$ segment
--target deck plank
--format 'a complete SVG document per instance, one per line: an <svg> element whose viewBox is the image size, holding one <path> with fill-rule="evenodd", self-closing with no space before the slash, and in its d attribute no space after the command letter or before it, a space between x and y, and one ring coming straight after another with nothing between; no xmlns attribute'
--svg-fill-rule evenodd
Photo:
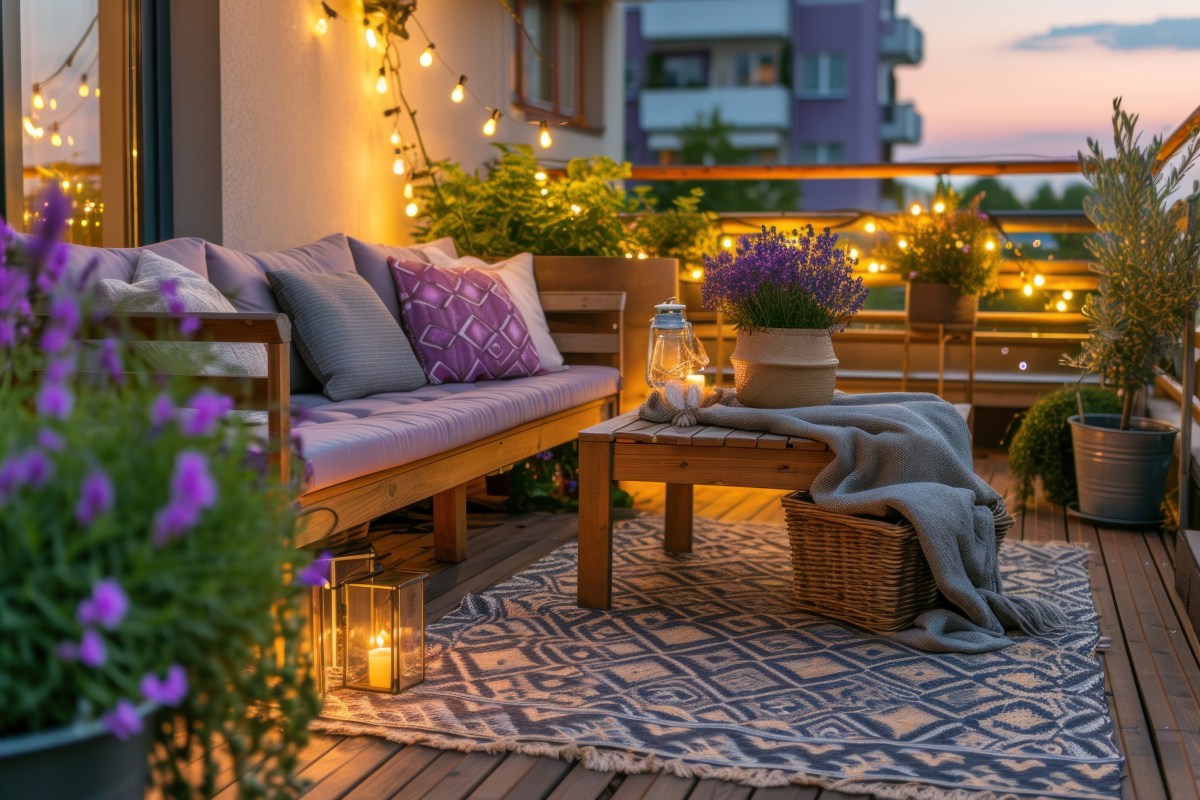
<svg viewBox="0 0 1200 800"><path fill-rule="evenodd" d="M443 752L433 748L421 746L404 746L379 766L364 780L344 795L345 800L378 800L403 794L402 790L426 768L439 759Z"/></svg>
<svg viewBox="0 0 1200 800"><path fill-rule="evenodd" d="M348 737L300 773L302 777L314 781L315 785L303 796L308 800L339 800L374 773L379 767L401 749L401 745L373 737Z"/></svg>
<svg viewBox="0 0 1200 800"><path fill-rule="evenodd" d="M391 796L396 800L462 800L479 786L503 759L503 755L478 752L468 753L453 751L440 751L439 757L425 768L400 791Z"/></svg>
<svg viewBox="0 0 1200 800"><path fill-rule="evenodd" d="M686 800L696 783L695 779L683 778L665 773L644 773L626 776L617 790L612 796L612 800Z"/></svg>
<svg viewBox="0 0 1200 800"><path fill-rule="evenodd" d="M819 791L816 787L788 786L784 787L759 788L751 795L751 800L816 800Z"/></svg>
<svg viewBox="0 0 1200 800"><path fill-rule="evenodd" d="M509 754L488 776L477 789L468 796L469 800L515 800L521 798L541 798L547 796L571 768L571 762L552 758L540 758L519 754Z"/></svg>
<svg viewBox="0 0 1200 800"><path fill-rule="evenodd" d="M546 800L598 800L604 796L610 785L617 776L616 772L590 770L577 763L549 796Z"/></svg>

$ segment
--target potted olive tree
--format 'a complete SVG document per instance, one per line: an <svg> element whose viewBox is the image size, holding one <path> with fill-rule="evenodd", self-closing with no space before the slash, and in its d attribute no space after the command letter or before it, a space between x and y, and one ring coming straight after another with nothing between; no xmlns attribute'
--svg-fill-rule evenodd
<svg viewBox="0 0 1200 800"><path fill-rule="evenodd" d="M1097 291L1089 295L1082 310L1089 321L1090 336L1077 357L1064 357L1064 363L1101 376L1103 383L1122 392L1121 414L1089 414L1071 419L1081 514L1117 522L1152 522L1157 520L1177 428L1163 422L1133 416L1135 395L1154 378L1157 367L1172 356L1200 285L1196 268L1200 241L1184 232L1185 203L1170 200L1200 151L1200 140L1194 135L1171 170L1159 171L1162 140L1156 136L1143 148L1136 130L1137 116L1123 111L1118 97L1113 104L1113 156L1107 156L1097 141L1088 139L1088 151L1079 154L1082 173L1095 192L1084 200L1084 211L1099 231L1086 240L1099 280Z"/></svg>

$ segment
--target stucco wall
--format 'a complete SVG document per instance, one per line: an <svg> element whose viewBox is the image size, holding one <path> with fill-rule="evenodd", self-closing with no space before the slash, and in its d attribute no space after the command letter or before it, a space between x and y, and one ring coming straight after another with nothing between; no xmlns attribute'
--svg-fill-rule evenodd
<svg viewBox="0 0 1200 800"><path fill-rule="evenodd" d="M220 158L207 157L221 177L221 237L225 245L250 251L295 246L338 230L376 241L407 242L410 222L403 214L402 181L391 174L390 122L381 115L391 102L373 89L380 61L364 45L360 24L331 23L323 38L312 33L320 3L294 0L219 0L219 80ZM502 104L506 117L510 115L513 25L497 0L424 0L417 14L447 61L469 76L469 84L486 104ZM425 44L418 34L402 51L405 91L418 116L432 159L451 158L473 168L493 157L494 151L480 131L485 115L474 103L452 104L448 96L456 78L438 64L426 70L415 62ZM605 12L604 94L603 129L586 133L557 127L546 161L593 154L620 155L622 129L620 19L613 4ZM535 142L538 128L502 123L495 141ZM189 151L177 151L177 162L189 158ZM187 70L190 65L176 61L174 70ZM346 11L348 2L334 5Z"/></svg>

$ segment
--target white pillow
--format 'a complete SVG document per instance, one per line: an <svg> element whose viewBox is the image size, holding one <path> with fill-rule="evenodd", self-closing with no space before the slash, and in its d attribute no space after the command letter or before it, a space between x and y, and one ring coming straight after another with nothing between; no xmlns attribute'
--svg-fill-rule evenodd
<svg viewBox="0 0 1200 800"><path fill-rule="evenodd" d="M480 259L468 256L453 258L438 249L428 248L423 251L432 265L444 267L470 267L486 271L502 281L525 321L538 354L541 367L548 372L557 372L567 369L562 355L553 341L545 315L541 305L533 270L533 256L529 253L522 253L494 264L488 264Z"/></svg>
<svg viewBox="0 0 1200 800"><path fill-rule="evenodd" d="M167 300L162 293L162 282L169 280L175 281L176 294L186 312L197 313L236 312L235 308L227 298L205 278L177 263L150 251L144 251L140 254L131 283L115 279L104 279L96 283L97 299L103 310L123 312L169 312ZM135 346L153 368L163 373L211 376L236 376L265 377L267 373L267 352L263 344L210 343L206 342L137 342Z"/></svg>

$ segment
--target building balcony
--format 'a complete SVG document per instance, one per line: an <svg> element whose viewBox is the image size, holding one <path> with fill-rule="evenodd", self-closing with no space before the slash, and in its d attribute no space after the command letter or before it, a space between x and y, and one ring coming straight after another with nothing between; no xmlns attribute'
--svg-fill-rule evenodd
<svg viewBox="0 0 1200 800"><path fill-rule="evenodd" d="M881 40L881 55L884 60L896 64L918 64L923 58L923 33L909 18L899 17L885 24Z"/></svg>
<svg viewBox="0 0 1200 800"><path fill-rule="evenodd" d="M791 33L789 0L697 0L693 2L661 2L646 4L641 11L641 36L649 41L673 41L747 39L788 39Z"/></svg>
<svg viewBox="0 0 1200 800"><path fill-rule="evenodd" d="M883 106L882 111L881 137L884 142L891 144L901 143L906 144L915 144L920 141L922 130L922 118L912 103L902 103Z"/></svg>
<svg viewBox="0 0 1200 800"><path fill-rule="evenodd" d="M649 132L678 131L688 125L694 124L701 115L708 116L714 109L719 111L722 119L735 128L762 130L785 130L791 126L791 107L788 89L783 86L748 86L744 87L709 87L685 89L644 89L640 95L639 122L642 130Z"/></svg>

